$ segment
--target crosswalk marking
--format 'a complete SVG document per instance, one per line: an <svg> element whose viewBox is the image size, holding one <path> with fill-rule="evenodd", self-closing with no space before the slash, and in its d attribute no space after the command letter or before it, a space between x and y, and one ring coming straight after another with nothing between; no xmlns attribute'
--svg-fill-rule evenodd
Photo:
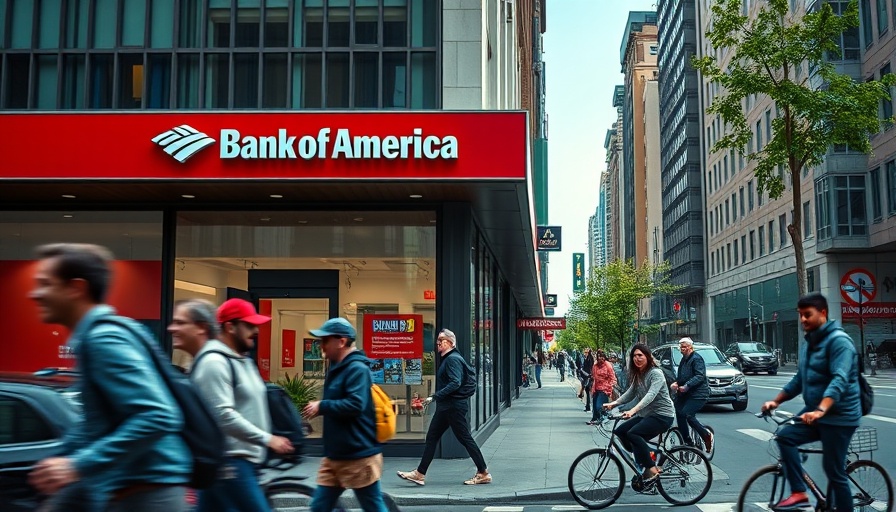
<svg viewBox="0 0 896 512"><path fill-rule="evenodd" d="M733 512L734 510L735 504L727 503L720 503L716 504L697 504L697 508L703 512Z"/></svg>
<svg viewBox="0 0 896 512"><path fill-rule="evenodd" d="M523 512L525 507L521 506L488 506L483 509L483 512Z"/></svg>
<svg viewBox="0 0 896 512"><path fill-rule="evenodd" d="M737 431L741 433L757 439L761 441L766 442L772 439L773 435L772 433L765 430L759 429L738 429Z"/></svg>
<svg viewBox="0 0 896 512"><path fill-rule="evenodd" d="M896 423L896 419L881 416L872 414L868 414L870 415L865 416L865 418L873 419L875 420L892 423Z"/></svg>

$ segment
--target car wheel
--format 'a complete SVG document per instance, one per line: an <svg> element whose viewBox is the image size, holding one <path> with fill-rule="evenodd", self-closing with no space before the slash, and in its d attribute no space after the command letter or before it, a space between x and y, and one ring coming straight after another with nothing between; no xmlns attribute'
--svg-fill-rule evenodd
<svg viewBox="0 0 896 512"><path fill-rule="evenodd" d="M741 402L736 402L732 403L732 404L734 411L742 411L746 410L748 403L747 399Z"/></svg>

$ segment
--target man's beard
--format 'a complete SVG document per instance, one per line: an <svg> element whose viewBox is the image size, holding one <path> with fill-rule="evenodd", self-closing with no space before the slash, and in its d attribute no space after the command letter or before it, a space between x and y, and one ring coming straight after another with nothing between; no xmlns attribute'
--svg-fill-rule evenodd
<svg viewBox="0 0 896 512"><path fill-rule="evenodd" d="M236 350L238 353L243 354L247 353L251 351L255 344L254 339L250 338L249 341L243 339L237 338L235 340Z"/></svg>

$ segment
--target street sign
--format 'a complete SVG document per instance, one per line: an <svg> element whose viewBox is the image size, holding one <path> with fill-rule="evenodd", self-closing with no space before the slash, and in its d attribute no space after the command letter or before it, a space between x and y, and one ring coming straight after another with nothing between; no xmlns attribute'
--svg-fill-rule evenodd
<svg viewBox="0 0 896 512"><path fill-rule="evenodd" d="M547 294L545 295L544 306L546 307L550 307L552 308L557 306L557 295L555 294Z"/></svg>
<svg viewBox="0 0 896 512"><path fill-rule="evenodd" d="M560 251L562 246L561 242L562 228L559 226L537 226L537 251Z"/></svg>
<svg viewBox="0 0 896 512"><path fill-rule="evenodd" d="M555 308L551 307L546 307L545 310L545 314L549 316L553 316L555 313Z"/></svg>
<svg viewBox="0 0 896 512"><path fill-rule="evenodd" d="M584 253L573 253L573 292L580 292L585 290L584 275Z"/></svg>
<svg viewBox="0 0 896 512"><path fill-rule="evenodd" d="M521 318L517 320L517 328L524 330L559 330L566 329L566 318L555 318L543 317L541 318Z"/></svg>
<svg viewBox="0 0 896 512"><path fill-rule="evenodd" d="M676 315L680 314L681 309L681 305L680 301L676 300L673 303L673 310Z"/></svg>
<svg viewBox="0 0 896 512"><path fill-rule="evenodd" d="M877 283L872 273L864 269L854 268L845 273L841 280L840 286L842 298L848 303L853 306L857 306L866 304L872 301L876 296Z"/></svg>

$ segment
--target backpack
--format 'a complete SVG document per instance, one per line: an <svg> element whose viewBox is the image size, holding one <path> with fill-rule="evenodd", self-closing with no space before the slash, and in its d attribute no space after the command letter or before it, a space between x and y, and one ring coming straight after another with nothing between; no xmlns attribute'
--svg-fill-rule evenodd
<svg viewBox="0 0 896 512"><path fill-rule="evenodd" d="M397 418L390 397L375 383L371 385L371 395L374 408L375 421L376 425L376 435L378 443L385 443L394 437L396 433L396 426Z"/></svg>
<svg viewBox="0 0 896 512"><path fill-rule="evenodd" d="M474 368L467 363L462 357L458 356L461 360L463 369L462 382L459 388L455 391L454 396L464 399L471 397L475 394L477 387L477 382Z"/></svg>
<svg viewBox="0 0 896 512"><path fill-rule="evenodd" d="M289 439L294 448L294 452L290 454L278 454L268 451L268 461L275 459L291 462L299 462L303 451L305 437L302 418L288 393L280 386L274 383L265 382L266 396L271 423L271 434ZM220 350L210 350L201 354L193 361L193 368L207 354L216 353L225 357L231 368L233 387L235 388L238 382L232 360L233 356Z"/></svg>
<svg viewBox="0 0 896 512"><path fill-rule="evenodd" d="M198 489L210 487L217 479L219 467L224 463L225 441L224 435L218 424L217 419L196 388L186 376L176 371L168 359L154 342L149 341L147 331L136 329L122 317L110 317L100 319L96 323L110 323L124 328L133 333L147 351L159 374L174 398L182 413L184 421L183 428L180 434L192 454L192 469L189 486ZM86 356L87 350L82 353Z"/></svg>
<svg viewBox="0 0 896 512"><path fill-rule="evenodd" d="M858 373L858 382L860 394L861 412L863 416L870 414L872 410L874 402L874 394L873 389L862 374L863 373ZM830 361L829 353L830 342L827 348L828 361Z"/></svg>

